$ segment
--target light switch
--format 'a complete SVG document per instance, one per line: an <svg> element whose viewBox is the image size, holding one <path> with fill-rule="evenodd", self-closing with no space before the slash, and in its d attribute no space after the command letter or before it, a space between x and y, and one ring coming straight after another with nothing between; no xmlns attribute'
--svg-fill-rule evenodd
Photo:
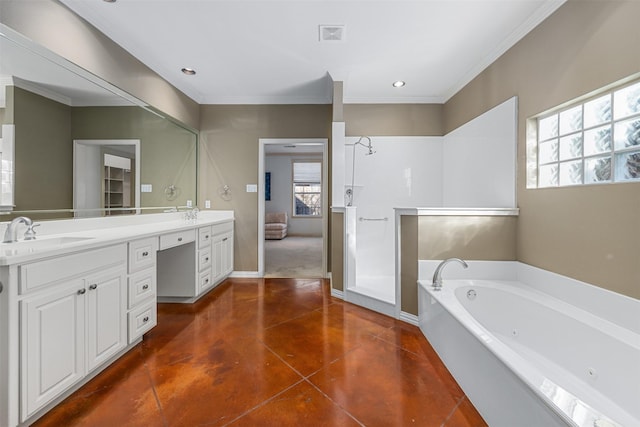
<svg viewBox="0 0 640 427"><path fill-rule="evenodd" d="M206 209L210 209L211 207L211 201L209 200L205 200L205 207Z"/></svg>
<svg viewBox="0 0 640 427"><path fill-rule="evenodd" d="M250 193L254 193L257 192L257 184L247 184L246 187L246 192Z"/></svg>
<svg viewBox="0 0 640 427"><path fill-rule="evenodd" d="M151 193L152 191L152 184L141 184L140 189L141 192L144 193Z"/></svg>
<svg viewBox="0 0 640 427"><path fill-rule="evenodd" d="M192 206L192 200L187 200L186 202L186 206L189 208L193 207Z"/></svg>

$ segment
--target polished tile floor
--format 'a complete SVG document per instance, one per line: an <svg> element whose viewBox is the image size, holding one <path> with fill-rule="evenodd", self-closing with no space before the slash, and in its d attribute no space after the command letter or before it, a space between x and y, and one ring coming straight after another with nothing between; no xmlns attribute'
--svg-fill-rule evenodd
<svg viewBox="0 0 640 427"><path fill-rule="evenodd" d="M144 341L40 419L36 426L234 426L487 426L438 358L418 328L331 297L328 282L316 279L229 279L193 305L159 304L158 325L145 336Z"/></svg>

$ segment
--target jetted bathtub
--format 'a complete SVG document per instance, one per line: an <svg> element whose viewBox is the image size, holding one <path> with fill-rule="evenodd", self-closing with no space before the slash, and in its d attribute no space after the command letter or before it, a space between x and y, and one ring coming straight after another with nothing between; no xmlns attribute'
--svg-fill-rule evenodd
<svg viewBox="0 0 640 427"><path fill-rule="evenodd" d="M640 426L640 335L637 328L626 328L517 281L445 280L441 290L433 291L430 281L419 281L419 324L422 331L472 402L491 427L563 426L605 427L618 426L633 427ZM637 300L629 299L625 304L635 310Z"/></svg>

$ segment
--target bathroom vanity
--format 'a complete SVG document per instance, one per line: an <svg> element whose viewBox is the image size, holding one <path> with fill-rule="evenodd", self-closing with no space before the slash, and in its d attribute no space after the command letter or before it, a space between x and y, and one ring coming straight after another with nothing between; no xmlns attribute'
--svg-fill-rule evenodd
<svg viewBox="0 0 640 427"><path fill-rule="evenodd" d="M0 427L29 424L138 343L144 334L156 325L156 308L159 294L163 300L189 303L195 301L226 278L233 269L233 211L202 211L196 220L185 220L182 213L175 213L42 222L36 240L0 244Z"/></svg>

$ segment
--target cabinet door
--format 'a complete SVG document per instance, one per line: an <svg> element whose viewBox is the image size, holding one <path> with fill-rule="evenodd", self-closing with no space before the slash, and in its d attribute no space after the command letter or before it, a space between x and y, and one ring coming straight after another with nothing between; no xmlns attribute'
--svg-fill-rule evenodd
<svg viewBox="0 0 640 427"><path fill-rule="evenodd" d="M126 346L127 342L126 315L126 280L124 268L122 268L87 278L87 345L88 369L91 370L100 365Z"/></svg>
<svg viewBox="0 0 640 427"><path fill-rule="evenodd" d="M217 282L221 278L223 274L224 248L223 235L218 235L214 237L212 245L212 256L213 260L212 267L212 278L213 282Z"/></svg>
<svg viewBox="0 0 640 427"><path fill-rule="evenodd" d="M225 276L229 275L233 270L233 233L228 233L222 238L223 256L222 271L222 275Z"/></svg>
<svg viewBox="0 0 640 427"><path fill-rule="evenodd" d="M21 314L20 334L21 338L21 411L23 421L82 378L85 374L84 350L85 346L85 288L83 280L75 280L67 286L62 287L55 291L23 300L20 304Z"/></svg>

